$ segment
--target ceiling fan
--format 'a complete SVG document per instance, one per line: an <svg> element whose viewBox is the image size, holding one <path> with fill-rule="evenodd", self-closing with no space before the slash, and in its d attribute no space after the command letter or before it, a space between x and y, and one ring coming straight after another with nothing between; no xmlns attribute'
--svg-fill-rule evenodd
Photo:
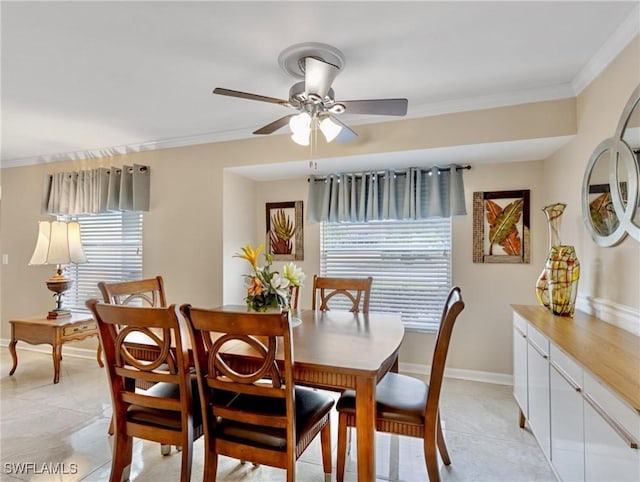
<svg viewBox="0 0 640 482"><path fill-rule="evenodd" d="M347 142L357 137L357 133L335 117L343 113L352 114L403 116L407 113L408 100L404 98L340 101L336 101L334 92L331 87L333 82L345 63L343 54L336 48L325 44L315 43L304 43L294 45L284 50L279 56L279 64L289 75L305 79L296 83L290 88L288 100L217 87L212 92L216 94L276 104L298 111L280 118L256 130L253 134L264 135L273 133L288 124L293 132L292 139L300 145L309 145L311 131L316 127L320 129L328 143L335 139L341 142Z"/></svg>

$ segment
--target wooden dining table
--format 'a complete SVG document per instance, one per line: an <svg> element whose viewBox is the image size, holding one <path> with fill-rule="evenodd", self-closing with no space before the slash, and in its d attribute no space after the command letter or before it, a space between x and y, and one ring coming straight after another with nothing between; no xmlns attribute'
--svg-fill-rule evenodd
<svg viewBox="0 0 640 482"><path fill-rule="evenodd" d="M399 314L385 313L358 313L330 311L298 310L292 315L302 321L293 328L294 378L297 384L323 389L341 391L347 389L356 390L357 469L358 482L370 482L375 480L375 391L377 382L394 366L404 335L404 328ZM235 352L231 349L227 354L231 357L237 357L239 364L251 357L245 352ZM223 311L246 311L246 307L239 305L227 305L213 309ZM140 348L144 346L136 343Z"/></svg>

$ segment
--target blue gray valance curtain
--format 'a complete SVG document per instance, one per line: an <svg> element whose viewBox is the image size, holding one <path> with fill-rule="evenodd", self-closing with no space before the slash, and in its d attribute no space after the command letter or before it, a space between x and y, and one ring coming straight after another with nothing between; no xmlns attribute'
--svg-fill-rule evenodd
<svg viewBox="0 0 640 482"><path fill-rule="evenodd" d="M47 175L44 180L42 206L43 213L62 215L90 214L117 211L149 211L150 183L150 167L135 164L131 166L92 169L70 172L60 172Z"/></svg>
<svg viewBox="0 0 640 482"><path fill-rule="evenodd" d="M463 173L468 167L452 165L447 167L415 168L369 172L333 174L321 177L310 176L307 206L307 221L312 222L364 222L384 220L413 220L434 217L447 217L466 214Z"/></svg>

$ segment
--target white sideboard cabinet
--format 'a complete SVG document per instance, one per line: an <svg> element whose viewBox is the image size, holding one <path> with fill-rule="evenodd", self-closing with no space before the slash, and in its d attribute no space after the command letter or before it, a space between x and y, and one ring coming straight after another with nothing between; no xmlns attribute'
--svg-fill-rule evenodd
<svg viewBox="0 0 640 482"><path fill-rule="evenodd" d="M542 306L513 305L514 373L514 396L520 408L520 427L527 423L558 478L563 481L640 481L640 451L638 447L640 436L640 338L632 334L584 313L576 312L574 318L558 317Z"/></svg>

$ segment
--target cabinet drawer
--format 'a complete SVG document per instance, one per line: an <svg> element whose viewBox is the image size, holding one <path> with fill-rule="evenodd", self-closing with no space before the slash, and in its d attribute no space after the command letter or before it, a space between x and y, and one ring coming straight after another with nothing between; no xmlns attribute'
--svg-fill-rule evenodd
<svg viewBox="0 0 640 482"><path fill-rule="evenodd" d="M567 355L553 343L550 343L550 358L551 362L559 372L571 385L575 385L578 388L582 389L583 385L583 370L572 358Z"/></svg>
<svg viewBox="0 0 640 482"><path fill-rule="evenodd" d="M640 415L616 396L607 388L589 373L585 371L584 376L584 392L585 396L591 399L609 417L633 437L636 443L640 441Z"/></svg>
<svg viewBox="0 0 640 482"><path fill-rule="evenodd" d="M81 323L68 326L63 328L63 336L69 336L84 333L89 331L96 330L97 326L95 321L89 319L88 321Z"/></svg>
<svg viewBox="0 0 640 482"><path fill-rule="evenodd" d="M527 336L531 344L546 358L548 358L549 352L549 341L542 333L532 326L528 324L527 331Z"/></svg>

